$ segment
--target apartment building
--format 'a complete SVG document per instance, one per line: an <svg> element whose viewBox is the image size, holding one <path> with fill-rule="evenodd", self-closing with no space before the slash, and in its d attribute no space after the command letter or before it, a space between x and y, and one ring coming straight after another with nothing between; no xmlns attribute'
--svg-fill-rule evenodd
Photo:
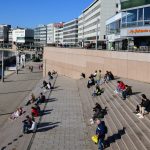
<svg viewBox="0 0 150 150"><path fill-rule="evenodd" d="M32 44L34 41L34 30L33 29L23 28L15 28L17 29L13 29L12 34L12 41L17 44Z"/></svg>
<svg viewBox="0 0 150 150"><path fill-rule="evenodd" d="M63 31L64 23L62 22L58 23L55 23L55 43L58 44L63 44Z"/></svg>
<svg viewBox="0 0 150 150"><path fill-rule="evenodd" d="M47 43L47 25L40 25L34 29L34 40L35 44L37 44L46 45Z"/></svg>
<svg viewBox="0 0 150 150"><path fill-rule="evenodd" d="M0 27L0 43L8 43L9 29L10 31L11 25L5 25L1 24Z"/></svg>
<svg viewBox="0 0 150 150"><path fill-rule="evenodd" d="M117 13L118 13L119 7L119 1L117 0L95 0L90 6L86 8L78 18L78 36L79 42L82 46L86 43L96 43L98 40L99 45L103 46L104 45L106 44L106 28L105 24L106 20Z"/></svg>
<svg viewBox="0 0 150 150"><path fill-rule="evenodd" d="M74 19L68 22L64 23L63 34L63 43L67 45L74 46L78 45L78 19Z"/></svg>
<svg viewBox="0 0 150 150"><path fill-rule="evenodd" d="M52 24L48 24L47 27L47 44L49 45L50 44L54 44L55 42L55 24L51 23Z"/></svg>

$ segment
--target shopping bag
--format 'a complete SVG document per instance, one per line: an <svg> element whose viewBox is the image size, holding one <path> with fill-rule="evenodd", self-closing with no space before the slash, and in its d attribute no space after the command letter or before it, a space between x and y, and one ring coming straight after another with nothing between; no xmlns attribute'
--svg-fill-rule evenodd
<svg viewBox="0 0 150 150"><path fill-rule="evenodd" d="M98 144L98 136L97 135L93 135L91 139L92 139L92 141L96 144Z"/></svg>

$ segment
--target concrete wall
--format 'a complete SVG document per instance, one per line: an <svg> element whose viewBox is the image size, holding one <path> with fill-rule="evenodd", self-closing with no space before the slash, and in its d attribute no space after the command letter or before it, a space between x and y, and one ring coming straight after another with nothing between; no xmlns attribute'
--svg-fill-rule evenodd
<svg viewBox="0 0 150 150"><path fill-rule="evenodd" d="M150 54L144 53L121 52L109 51L96 51L92 50L72 49L67 49L59 48L45 47L44 54L44 70L43 75L46 76L48 71L53 69L58 71L59 74L65 75L76 79L81 77L80 76L81 72L85 72L88 75L96 70L97 70L101 69L104 74L106 70L110 71L111 70L114 74L114 75L122 77L141 81L148 82L150 83Z"/></svg>

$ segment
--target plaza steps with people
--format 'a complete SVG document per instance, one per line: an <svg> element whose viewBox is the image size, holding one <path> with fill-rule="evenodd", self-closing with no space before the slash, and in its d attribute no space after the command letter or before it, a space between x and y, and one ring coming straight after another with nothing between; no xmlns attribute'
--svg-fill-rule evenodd
<svg viewBox="0 0 150 150"><path fill-rule="evenodd" d="M140 101L139 96L135 95L133 95L128 98L124 101L118 96L114 96L114 91L116 87L116 81L112 81L108 83L101 86L101 88L104 88L104 92L101 96L93 97L91 96L95 88L94 86L89 89L86 87L87 83L87 79L82 79L78 81L78 85L80 93L80 95L84 98L83 102L83 106L87 113L85 117L88 123L93 114L92 109L97 101L103 108L107 107L107 115L105 115L104 120L107 126L109 131L107 135L110 145L111 146L106 149L119 150L150 150L150 125L149 127L150 121L149 115L148 115L143 119L139 119L134 112L136 108L136 106ZM93 126L88 129L90 130L89 134L89 138L95 133L95 129L96 129L95 125L91 125ZM87 106L88 103L88 108Z"/></svg>
<svg viewBox="0 0 150 150"><path fill-rule="evenodd" d="M22 122L25 118L26 115L31 115L31 108L32 104L28 106L25 106L30 97L31 93L34 93L35 97L38 97L42 91L43 93L48 100L49 100L50 91L45 91L45 94L44 91L44 87L42 90L41 86L42 88L43 79L41 79L33 89L28 96L26 96L20 105L20 107L23 107L23 109L25 112L24 114L15 120L12 120L14 121L8 119L6 123L2 129L0 130L2 131L6 131L2 133L0 137L0 142L1 140L0 147L2 149L11 149L9 150L17 149L19 150L24 149L28 149L29 144L32 143L32 138L34 134L35 133L27 134L23 134L22 130L23 126ZM45 107L46 104L44 103L40 105L41 111L44 111ZM57 78L57 76L55 76L53 80L51 82L52 85L54 85ZM37 123L41 121L40 120L41 116L37 117L35 119ZM48 78L45 79L48 81Z"/></svg>

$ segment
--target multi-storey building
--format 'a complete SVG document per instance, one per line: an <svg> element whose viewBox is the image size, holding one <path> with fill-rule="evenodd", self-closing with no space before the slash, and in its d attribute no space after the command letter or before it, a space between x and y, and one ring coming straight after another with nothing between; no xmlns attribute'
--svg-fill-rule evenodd
<svg viewBox="0 0 150 150"><path fill-rule="evenodd" d="M51 23L53 24L48 24L47 27L47 44L49 45L50 44L54 44L55 42L55 24Z"/></svg>
<svg viewBox="0 0 150 150"><path fill-rule="evenodd" d="M58 44L63 44L63 31L64 23L62 22L58 23L55 23L55 43Z"/></svg>
<svg viewBox="0 0 150 150"><path fill-rule="evenodd" d="M12 44L13 40L12 34L13 30L14 29L10 28L8 34L8 43Z"/></svg>
<svg viewBox="0 0 150 150"><path fill-rule="evenodd" d="M99 45L105 45L106 39L106 28L105 23L107 19L118 12L119 5L118 4L118 0L95 0L90 6L85 9L79 17L78 19L79 21L78 27L79 31L78 37L79 39L79 43L84 43L82 44L83 46L86 42L91 43L96 43L98 40Z"/></svg>
<svg viewBox="0 0 150 150"><path fill-rule="evenodd" d="M67 45L74 46L78 45L78 19L73 19L75 20L72 20L68 22L64 23L63 34L63 43Z"/></svg>
<svg viewBox="0 0 150 150"><path fill-rule="evenodd" d="M12 34L12 39L14 43L19 44L32 44L34 41L34 30L33 29L17 28L18 29L13 29Z"/></svg>
<svg viewBox="0 0 150 150"><path fill-rule="evenodd" d="M0 43L4 43L2 44L7 43L8 43L8 39L9 31L11 27L10 25L0 25Z"/></svg>
<svg viewBox="0 0 150 150"><path fill-rule="evenodd" d="M47 26L45 25L40 25L34 29L34 42L37 44L46 45L47 43Z"/></svg>
<svg viewBox="0 0 150 150"><path fill-rule="evenodd" d="M111 18L107 20L106 24L107 28L107 44L109 49L113 49L118 50L116 49L125 50L137 50L135 49L149 50L150 48L150 1L146 1L140 0L139 1L135 0L130 1L132 0L125 1L121 0L121 11L118 17L117 15L116 15ZM118 32L116 37L116 33L115 33L111 31L115 31L117 28Z"/></svg>

